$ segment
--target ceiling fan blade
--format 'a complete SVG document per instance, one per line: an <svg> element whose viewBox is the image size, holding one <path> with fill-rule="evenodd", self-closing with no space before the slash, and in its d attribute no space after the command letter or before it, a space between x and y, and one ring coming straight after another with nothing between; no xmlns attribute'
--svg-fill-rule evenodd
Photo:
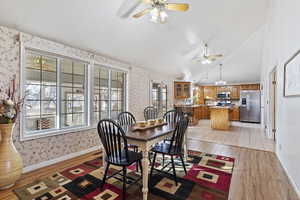
<svg viewBox="0 0 300 200"><path fill-rule="evenodd" d="M153 0L139 0L142 1L144 3L148 4L152 4L153 2Z"/></svg>
<svg viewBox="0 0 300 200"><path fill-rule="evenodd" d="M212 58L219 58L225 56L221 54L217 54L215 55L210 55L207 57Z"/></svg>
<svg viewBox="0 0 300 200"><path fill-rule="evenodd" d="M124 0L117 12L117 16L121 18L128 18L134 11L142 2L141 0Z"/></svg>
<svg viewBox="0 0 300 200"><path fill-rule="evenodd" d="M150 8L148 8L144 10L134 15L133 14L133 18L138 18L143 16L149 13L151 13L149 12L153 9Z"/></svg>
<svg viewBox="0 0 300 200"><path fill-rule="evenodd" d="M187 11L189 8L189 4L172 3L171 3L168 3L164 4L166 9L176 11Z"/></svg>

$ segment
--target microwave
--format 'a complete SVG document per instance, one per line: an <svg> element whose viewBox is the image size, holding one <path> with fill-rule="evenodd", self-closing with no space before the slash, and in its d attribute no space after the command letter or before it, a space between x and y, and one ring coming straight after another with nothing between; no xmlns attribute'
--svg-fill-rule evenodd
<svg viewBox="0 0 300 200"><path fill-rule="evenodd" d="M223 93L218 93L217 96L218 99L230 99L230 92L221 92Z"/></svg>

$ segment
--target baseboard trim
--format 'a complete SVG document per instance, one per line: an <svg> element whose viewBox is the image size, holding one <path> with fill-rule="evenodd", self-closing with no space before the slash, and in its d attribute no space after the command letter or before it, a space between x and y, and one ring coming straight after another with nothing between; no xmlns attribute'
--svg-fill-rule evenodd
<svg viewBox="0 0 300 200"><path fill-rule="evenodd" d="M97 146L94 147L77 152L76 152L69 154L65 155L61 157L50 160L45 161L40 163L28 166L23 168L23 173L27 173L44 167L55 164L59 162L61 162L65 160L71 159L75 157L76 157L89 153L93 151L100 150L101 147Z"/></svg>
<svg viewBox="0 0 300 200"><path fill-rule="evenodd" d="M287 176L295 191L299 199L300 199L300 193L299 189L294 181L288 172L287 168L284 166L281 160L279 155L276 153L276 155L278 159L279 160L281 165L285 172L285 173Z"/></svg>

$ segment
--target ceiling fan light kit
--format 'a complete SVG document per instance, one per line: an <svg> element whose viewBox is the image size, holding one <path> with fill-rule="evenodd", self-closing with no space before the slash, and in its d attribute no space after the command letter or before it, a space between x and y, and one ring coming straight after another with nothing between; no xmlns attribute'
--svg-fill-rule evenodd
<svg viewBox="0 0 300 200"><path fill-rule="evenodd" d="M149 4L151 5L151 8L148 8L134 15L133 14L133 18L139 18L147 14L150 14L150 21L154 22L155 23L159 23L163 24L167 22L168 16L168 15L166 12L166 10L178 11L186 11L189 9L189 5L188 4L176 3L167 3L167 1L165 0L141 0L142 3Z"/></svg>
<svg viewBox="0 0 300 200"><path fill-rule="evenodd" d="M210 54L210 52L208 48L208 44L205 44L203 48L203 53L200 55L195 57L193 60L197 62L201 62L201 64L207 65L205 64L210 64L215 61L219 58L223 57L223 55L221 54Z"/></svg>
<svg viewBox="0 0 300 200"><path fill-rule="evenodd" d="M160 23L162 24L167 22L168 16L166 12L164 12L166 11L160 8L153 8L150 12L151 17L150 20L151 21L155 23Z"/></svg>

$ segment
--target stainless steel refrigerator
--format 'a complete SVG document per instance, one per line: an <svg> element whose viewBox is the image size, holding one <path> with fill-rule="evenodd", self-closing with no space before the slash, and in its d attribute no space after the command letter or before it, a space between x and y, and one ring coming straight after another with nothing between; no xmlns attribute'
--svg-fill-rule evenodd
<svg viewBox="0 0 300 200"><path fill-rule="evenodd" d="M240 95L240 121L243 122L247 122L260 123L261 119L261 95L260 91L256 90L241 90Z"/></svg>

